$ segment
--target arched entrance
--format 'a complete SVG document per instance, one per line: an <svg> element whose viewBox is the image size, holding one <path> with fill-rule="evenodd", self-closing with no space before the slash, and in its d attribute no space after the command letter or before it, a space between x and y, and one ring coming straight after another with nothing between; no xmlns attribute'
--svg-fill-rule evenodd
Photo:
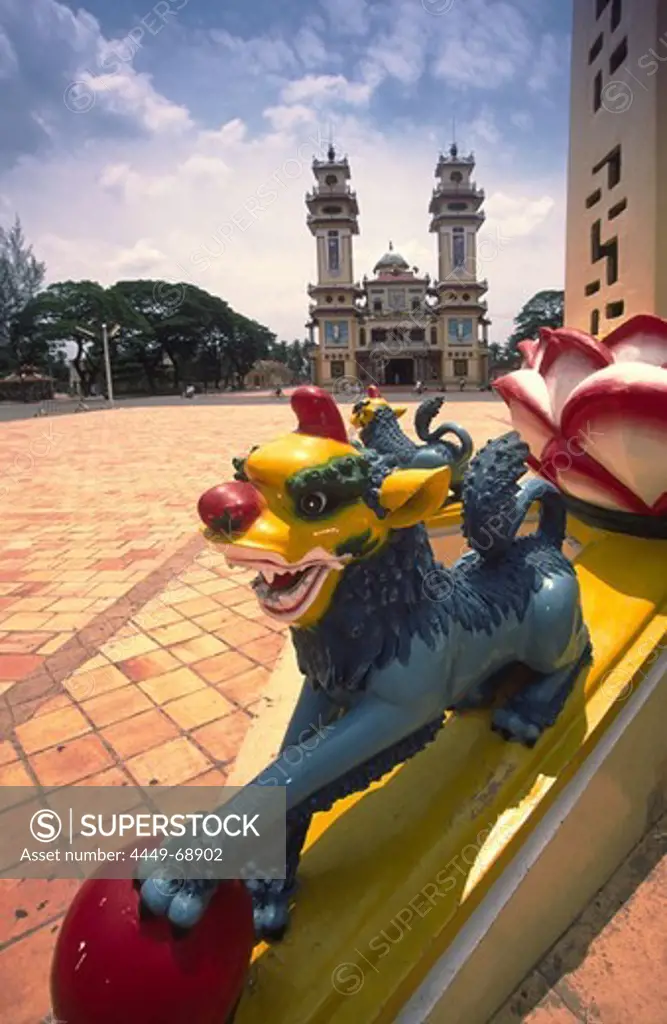
<svg viewBox="0 0 667 1024"><path fill-rule="evenodd" d="M414 358L401 357L403 358L391 358L386 364L384 370L384 380L387 385L407 386L415 384Z"/></svg>

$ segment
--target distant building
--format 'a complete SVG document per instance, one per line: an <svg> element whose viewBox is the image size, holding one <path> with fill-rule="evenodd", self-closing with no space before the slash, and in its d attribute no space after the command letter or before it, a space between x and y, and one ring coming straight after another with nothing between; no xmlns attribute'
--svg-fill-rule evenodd
<svg viewBox="0 0 667 1024"><path fill-rule="evenodd" d="M653 313L667 318L667 71L667 0L576 0L574 6L566 269L565 322L569 326L603 336L637 313Z"/></svg>
<svg viewBox="0 0 667 1024"><path fill-rule="evenodd" d="M306 197L308 227L316 240L318 283L309 285L311 339L318 344L312 354L314 378L319 385L332 386L337 378L352 377L371 383L406 386L416 382L485 384L488 379L488 331L487 304L483 299L488 283L477 278L477 234L485 218L481 208L485 196L472 179L475 165L473 155L461 156L453 143L447 156L441 155L436 168L437 183L430 202L431 229L438 237L438 281L418 272L391 245L362 283L355 282L353 268L353 237L359 233L357 194L349 187L350 167L347 158L340 159L331 146L326 160L313 162L316 186Z"/></svg>
<svg viewBox="0 0 667 1024"><path fill-rule="evenodd" d="M13 401L23 401L27 402L48 400L54 398L54 382L53 377L39 373L34 367L23 367L20 372L10 374L0 379L0 400Z"/></svg>
<svg viewBox="0 0 667 1024"><path fill-rule="evenodd" d="M244 379L244 386L249 389L254 387L264 389L289 385L292 381L293 374L285 364L271 360L258 360Z"/></svg>

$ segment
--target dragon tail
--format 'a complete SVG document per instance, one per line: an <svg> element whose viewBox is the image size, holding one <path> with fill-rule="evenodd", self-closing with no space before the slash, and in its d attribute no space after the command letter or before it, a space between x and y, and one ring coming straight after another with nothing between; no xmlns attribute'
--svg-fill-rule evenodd
<svg viewBox="0 0 667 1024"><path fill-rule="evenodd" d="M431 432L430 423L440 410L445 398L441 396L435 396L421 403L416 411L414 423L417 436L428 445L434 445L438 443L448 434L453 434L460 443L456 456L456 461L460 466L469 459L473 451L473 441L468 432L453 422L444 423Z"/></svg>
<svg viewBox="0 0 667 1024"><path fill-rule="evenodd" d="M487 443L471 461L463 483L463 533L471 548L487 560L495 560L503 556L511 546L532 504L540 502L539 522L536 536L549 546L561 550L566 534L566 510L559 492L549 483L540 479L532 479L521 485L519 481L526 471L526 458L530 450L516 432L511 432Z"/></svg>

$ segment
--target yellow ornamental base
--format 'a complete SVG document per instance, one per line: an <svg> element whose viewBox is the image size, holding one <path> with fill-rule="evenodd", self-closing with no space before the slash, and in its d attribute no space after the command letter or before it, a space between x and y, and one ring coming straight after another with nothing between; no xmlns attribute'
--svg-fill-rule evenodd
<svg viewBox="0 0 667 1024"><path fill-rule="evenodd" d="M289 934L280 945L256 947L250 982L239 1009L237 1024L321 1024L379 1024L428 1020L459 1024L484 1024L607 878L643 832L664 780L664 743L667 688L658 685L667 667L661 648L667 641L667 543L598 532L571 520L569 527L586 619L592 636L594 662L582 675L556 726L546 732L533 751L505 742L491 731L488 711L451 715L434 744L367 790L314 817L301 866L299 891ZM246 742L233 783L248 780L276 750L301 681L289 644L269 689L275 700ZM449 564L462 552L458 506L428 524L437 554Z"/></svg>

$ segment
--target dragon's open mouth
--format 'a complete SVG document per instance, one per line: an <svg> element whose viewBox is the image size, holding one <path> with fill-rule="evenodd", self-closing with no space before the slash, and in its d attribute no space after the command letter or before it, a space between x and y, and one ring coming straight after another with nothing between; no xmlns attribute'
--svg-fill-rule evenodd
<svg viewBox="0 0 667 1024"><path fill-rule="evenodd" d="M265 568L253 582L252 586L259 601L268 613L282 617L292 617L305 611L315 599L330 570L330 565L312 565L295 572L275 572Z"/></svg>
<svg viewBox="0 0 667 1024"><path fill-rule="evenodd" d="M228 565L246 569L254 569L258 574L252 583L257 600L266 614L284 621L294 621L302 616L315 600L330 573L344 568L350 556L337 556L321 548L314 549L296 562L288 562L281 554L229 544L226 554Z"/></svg>

